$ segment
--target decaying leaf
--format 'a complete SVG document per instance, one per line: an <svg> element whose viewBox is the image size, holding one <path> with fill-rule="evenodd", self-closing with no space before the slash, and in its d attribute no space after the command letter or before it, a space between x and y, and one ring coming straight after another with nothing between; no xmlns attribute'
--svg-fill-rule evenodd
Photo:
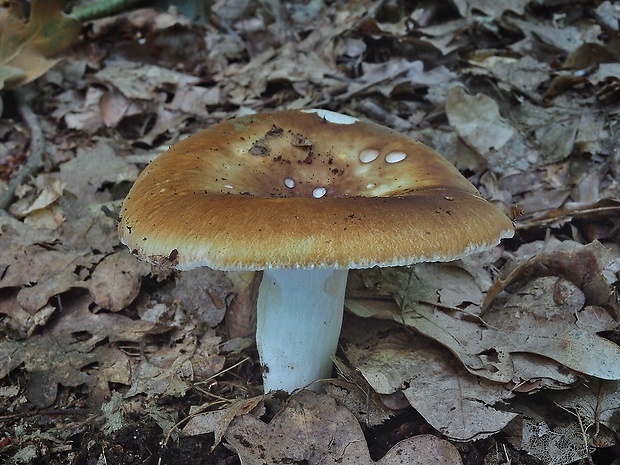
<svg viewBox="0 0 620 465"><path fill-rule="evenodd" d="M504 412L493 412L493 405L503 400L504 387L496 383L506 383L517 391L529 392L544 387L561 388L577 382L577 372L609 380L620 380L620 347L596 333L617 329L617 323L604 308L613 309L617 304L611 288L615 278L605 278L605 270L615 263L610 251L596 242L586 246L563 248L544 254L540 254L516 267L507 279L494 286L490 295L495 296L510 287L510 293L504 293L500 303L481 317L474 306L466 307L474 313L461 312L465 304L483 294L471 293L473 279L456 279L458 273L443 281L432 277L445 275L444 271L428 272L429 268L449 269L451 265L431 264L400 269L367 270L351 273L353 285L359 286L360 279L373 290L375 298L371 299L360 290L347 301L347 308L355 315L393 320L412 328L448 348L463 365L453 363L452 356L409 339L404 333L396 338L367 342L369 350L360 351L359 341L347 349L347 357L378 393L403 392L412 405L436 428L451 437L466 439L501 429L511 418ZM461 389L471 386L471 392L463 396L453 395L442 402L446 405L466 398L467 409L460 404L456 411L478 410L477 414L463 416L460 424L451 409L428 408L427 398L443 398L442 394L451 390L444 382L452 382ZM476 423L481 416L497 423L483 426ZM376 295L393 297L396 302L377 299ZM425 272L430 278L419 276ZM489 380L475 379L473 375Z"/></svg>
<svg viewBox="0 0 620 465"><path fill-rule="evenodd" d="M510 11L519 14L523 14L525 8L530 2L530 0L517 0L519 1L509 0L492 1L486 0L455 0L454 3L457 7L461 16L467 17L474 11L480 11L494 18L500 18L505 12Z"/></svg>
<svg viewBox="0 0 620 465"><path fill-rule="evenodd" d="M553 424L551 428L545 421L534 421L527 418L520 422L521 426L518 436L511 437L511 442L520 449L539 459L546 465L567 465L589 457L589 446L584 440L584 433L581 429L578 422L574 422L566 424Z"/></svg>
<svg viewBox="0 0 620 465"><path fill-rule="evenodd" d="M116 373L117 366L111 365L101 360L101 354L92 350L103 340L115 341L119 340L137 342L152 328L154 324L141 321L134 321L128 318L112 314L94 314L89 311L90 296L84 296L67 301L63 308L63 318L58 321L48 330L39 335L32 336L24 341L2 340L0 344L0 379L23 363L30 376L27 394L28 399L40 408L49 407L56 399L59 384L66 386L76 386L90 383L90 376L85 367L101 361L100 370L94 374L105 377L105 366L109 367ZM126 377L122 381L127 382L129 366L125 365ZM115 374L114 381L119 381L119 377Z"/></svg>
<svg viewBox="0 0 620 465"><path fill-rule="evenodd" d="M166 349L160 349L156 356L150 357L144 352L140 359L132 368L131 387L125 397L131 397L144 392L149 396L183 396L191 386L190 383L193 379L193 372L191 359L196 350L196 338L188 336L179 341L172 341Z"/></svg>
<svg viewBox="0 0 620 465"><path fill-rule="evenodd" d="M558 332L557 327L545 326L544 321L539 324L537 334L531 334L529 330L523 331L500 326L486 325L479 319L456 318L434 306L416 299L416 290L409 287L416 282L411 279L409 270L404 269L400 271L392 270L380 271L394 287L392 292L400 306L400 311L391 314L391 318L414 328L419 332L441 343L457 356L471 373L498 382L519 381L519 376L514 370L511 354L526 352L542 355L574 370L604 379L620 379L620 347L608 340L576 326L573 312L565 312L561 318L562 331ZM348 308L360 316L367 316L374 311L361 309L356 305L349 303ZM521 312L527 312L533 309L519 307ZM391 313L381 312L385 317ZM556 370L560 370L560 366L556 365Z"/></svg>
<svg viewBox="0 0 620 465"><path fill-rule="evenodd" d="M74 287L84 287L76 273L82 267L89 267L94 257L87 257L82 254L63 250L49 250L41 245L33 244L26 247L15 245L0 252L0 265L5 270L0 281L0 289L10 287L20 288L18 300L22 308L32 314L36 312L46 304L51 297Z"/></svg>
<svg viewBox="0 0 620 465"><path fill-rule="evenodd" d="M580 418L593 442L597 445L610 446L609 441L603 445L597 436L607 427L607 433L620 430L620 419L617 414L620 403L620 381L590 380L587 384L583 384L570 391L551 393L547 396L557 405L572 412Z"/></svg>
<svg viewBox="0 0 620 465"><path fill-rule="evenodd" d="M401 391L413 407L435 428L448 437L459 440L481 439L499 431L515 417L515 413L503 411L495 406L512 397L512 393L499 384L472 375L444 348L423 337L406 333L397 325L377 325L372 330L359 328L356 337L349 327L354 323L348 320L344 335L348 342L346 353L348 359L362 374L375 391L381 394L390 394Z"/></svg>
<svg viewBox="0 0 620 465"><path fill-rule="evenodd" d="M446 113L450 123L455 129L458 135L471 147L477 150L479 154L485 154L492 149L499 150L508 142L515 132L514 128L500 115L497 103L489 97L481 94L470 96L462 87L456 86L449 91L446 103Z"/></svg>
<svg viewBox="0 0 620 465"><path fill-rule="evenodd" d="M225 272L213 270L206 267L202 267L195 269L176 274L176 285L169 295L164 298L169 298L179 305L198 322L204 323L210 327L215 327L222 321L225 315L229 301L234 295L232 282Z"/></svg>
<svg viewBox="0 0 620 465"><path fill-rule="evenodd" d="M458 465L462 463L459 453L453 445L446 441L430 435L415 436L400 442L391 448L383 458L376 462L371 459L363 433L355 417L345 408L336 404L332 398L307 391L302 391L291 397L283 411L279 412L268 425L250 414L238 416L231 423L225 435L227 441L239 455L241 462L247 465L263 465L267 463L299 463L303 462L313 465L325 463L338 463L344 465L369 465L373 464L390 465L402 464L417 465Z"/></svg>
<svg viewBox="0 0 620 465"><path fill-rule="evenodd" d="M95 303L105 309L115 312L122 310L134 301L140 290L142 276L149 273L150 267L144 263L135 259L127 249L106 257L98 264L87 283L89 289L94 298Z"/></svg>
<svg viewBox="0 0 620 465"><path fill-rule="evenodd" d="M382 424L395 415L398 409L408 407L406 402L400 407L391 408L393 404L388 407L389 401L385 401L391 396L381 396L367 383L366 379L357 372L345 366L344 362L340 361L336 361L337 368L345 379L333 379L325 383L324 387L327 394L350 411L364 427L374 427ZM347 373L342 372L347 369Z"/></svg>
<svg viewBox="0 0 620 465"><path fill-rule="evenodd" d="M587 304L606 306L616 312L620 312L619 296L613 291L612 286L616 278L610 268L616 260L612 251L597 241L584 245L569 241L561 242L557 241L551 243L542 250L537 247L535 252L527 255L510 271L506 277L499 280L492 286L485 298L483 308L487 308L498 295L509 287L526 282L541 276L559 276L573 283L583 291Z"/></svg>
<svg viewBox="0 0 620 465"><path fill-rule="evenodd" d="M65 183L65 189L79 197L83 203L87 203L110 199L99 192L104 183L120 183L124 181L135 181L139 172L136 166L127 162L121 157L117 155L110 144L101 141L91 146L80 148L76 157L60 166L60 176Z"/></svg>
<svg viewBox="0 0 620 465"><path fill-rule="evenodd" d="M42 75L59 61L58 56L76 41L81 31L81 23L77 20L63 14L62 10L65 0L32 0L30 17L26 18L19 2L10 2L9 8L0 8L0 87L11 89L31 81Z"/></svg>
<svg viewBox="0 0 620 465"><path fill-rule="evenodd" d="M236 417L254 412L258 414L264 413L263 396L257 396L248 399L244 399L233 403L229 407L219 410L202 413L191 413L190 419L183 428L182 433L189 436L203 434L214 433L215 439L213 447L217 446L223 438L231 423Z"/></svg>

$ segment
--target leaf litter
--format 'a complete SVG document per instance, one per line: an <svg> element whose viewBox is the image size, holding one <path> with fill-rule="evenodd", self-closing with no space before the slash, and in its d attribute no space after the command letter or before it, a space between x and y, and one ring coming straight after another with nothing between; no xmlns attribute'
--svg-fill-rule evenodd
<svg viewBox="0 0 620 465"><path fill-rule="evenodd" d="M461 1L440 5L364 1L287 3L239 1L215 2L208 23L198 23L175 13L144 9L88 23L78 44L75 21L60 15L57 2L33 2L30 24L12 10L0 6L0 22L9 21L25 58L18 67L0 52L0 78L11 87L42 76L27 87L45 139L43 164L20 184L0 224L0 418L4 424L0 455L15 462L34 463L44 458L70 463L131 463L133 456L173 463L255 463L290 461L386 463L566 463L612 453L618 413L618 322L620 158L618 55L620 13L613 2L586 2L576 9L550 3ZM337 379L328 384L324 394L301 391L287 399L260 396L260 370L248 336L253 334L251 277L201 270L185 273L154 269L137 261L117 243L114 220L122 199L144 165L182 137L223 119L262 110L322 106L389 125L434 146L469 177L487 198L515 217L519 236L491 252L449 264L423 264L405 268L351 272ZM6 184L27 155L27 128L17 111L5 106L0 125L0 171ZM22 32L38 23L44 8L66 33L62 47L53 48L44 36L29 43ZM66 58L45 74L69 42L77 44ZM36 428L24 420L34 414L41 420ZM65 423L50 420L66 412Z"/></svg>

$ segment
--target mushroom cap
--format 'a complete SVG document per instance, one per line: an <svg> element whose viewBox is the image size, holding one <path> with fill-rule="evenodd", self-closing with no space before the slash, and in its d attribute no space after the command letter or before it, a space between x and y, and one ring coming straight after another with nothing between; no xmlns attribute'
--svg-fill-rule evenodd
<svg viewBox="0 0 620 465"><path fill-rule="evenodd" d="M498 208L483 199L475 188L447 161L426 145L385 127L326 110L288 110L248 116L227 121L204 130L178 143L151 163L135 182L123 204L118 230L121 241L141 258L158 265L186 269L204 266L220 270L258 270L270 268L303 268L326 267L337 269L403 265L427 261L448 261L495 246L501 239L513 236L513 224Z"/></svg>

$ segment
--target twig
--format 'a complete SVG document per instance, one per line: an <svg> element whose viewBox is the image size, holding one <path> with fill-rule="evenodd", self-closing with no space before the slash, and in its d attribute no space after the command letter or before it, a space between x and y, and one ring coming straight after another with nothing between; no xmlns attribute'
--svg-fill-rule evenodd
<svg viewBox="0 0 620 465"><path fill-rule="evenodd" d="M9 183L5 191L0 194L0 210L7 210L13 200L17 187L23 183L26 179L43 167L43 154L45 146L45 142L40 124L37 116L33 111L23 90L18 88L14 91L17 102L17 108L24 121L30 129L30 153L27 160L20 170Z"/></svg>

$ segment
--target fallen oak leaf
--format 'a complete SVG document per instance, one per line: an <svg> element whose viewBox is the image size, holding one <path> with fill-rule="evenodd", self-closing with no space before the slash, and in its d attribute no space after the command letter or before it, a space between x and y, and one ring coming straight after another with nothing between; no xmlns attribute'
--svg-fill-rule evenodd
<svg viewBox="0 0 620 465"><path fill-rule="evenodd" d="M31 16L27 18L20 3L14 1L10 3L9 8L0 8L0 78L4 78L0 83L8 90L30 82L46 72L60 60L58 56L70 47L77 39L81 31L81 23L76 19L64 14L62 10L66 0L31 0Z"/></svg>
<svg viewBox="0 0 620 465"><path fill-rule="evenodd" d="M419 306L412 312L403 312L402 320L405 324L438 341L447 347L460 358L471 373L500 382L508 382L512 380L510 352L529 352L547 357L579 372L603 379L616 380L620 379L620 347L612 342L586 330L576 328L567 330L563 334L535 335L524 332L482 327L477 323L456 319L431 306Z"/></svg>

